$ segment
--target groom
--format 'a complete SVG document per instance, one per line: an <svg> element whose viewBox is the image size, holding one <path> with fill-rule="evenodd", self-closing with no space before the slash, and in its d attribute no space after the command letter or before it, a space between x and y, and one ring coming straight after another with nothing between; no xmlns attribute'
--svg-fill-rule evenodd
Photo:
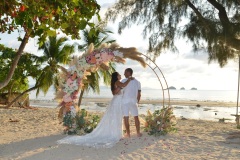
<svg viewBox="0 0 240 160"><path fill-rule="evenodd" d="M124 122L126 130L126 137L130 137L129 118L129 114L130 112L133 117L134 115L135 124L138 138L139 137L143 136L142 135L140 132L140 123L138 115L138 104L140 100L141 94L141 85L139 81L134 78L134 79L130 81L126 87L124 88L123 92L122 105L122 109L124 118ZM133 71L131 68L127 68L124 73L126 79L123 79L122 82L125 82L127 79L132 77Z"/></svg>

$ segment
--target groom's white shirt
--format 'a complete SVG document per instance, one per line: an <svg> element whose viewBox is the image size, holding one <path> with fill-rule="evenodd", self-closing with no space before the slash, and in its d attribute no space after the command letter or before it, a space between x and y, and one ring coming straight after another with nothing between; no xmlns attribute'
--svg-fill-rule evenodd
<svg viewBox="0 0 240 160"><path fill-rule="evenodd" d="M127 86L123 88L123 92L122 103L137 103L137 101L138 91L141 90L141 84L138 80L134 79L130 81ZM123 79L122 81L123 83L127 81L127 77L126 79Z"/></svg>

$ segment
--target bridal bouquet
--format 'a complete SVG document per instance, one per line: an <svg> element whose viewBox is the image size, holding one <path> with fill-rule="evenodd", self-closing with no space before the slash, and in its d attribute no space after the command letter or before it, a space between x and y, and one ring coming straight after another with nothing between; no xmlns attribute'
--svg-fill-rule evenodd
<svg viewBox="0 0 240 160"><path fill-rule="evenodd" d="M174 127L176 124L176 119L174 115L173 116L173 111L172 107L165 107L167 108L163 108L160 110L155 110L154 114L149 111L148 110L147 115L145 119L146 120L145 124L145 128L144 130L150 135L156 135L154 136L164 135L172 131L176 131L176 128Z"/></svg>

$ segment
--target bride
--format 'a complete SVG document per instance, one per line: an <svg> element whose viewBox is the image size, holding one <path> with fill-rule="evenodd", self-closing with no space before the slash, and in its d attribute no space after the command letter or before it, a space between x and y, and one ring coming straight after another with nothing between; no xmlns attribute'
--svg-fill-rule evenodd
<svg viewBox="0 0 240 160"><path fill-rule="evenodd" d="M120 82L121 78L121 75L117 72L113 72L115 73L112 73L111 85L111 89L113 96L113 97L109 104L103 117L96 128L90 133L86 135L82 136L76 136L78 135L70 136L69 136L58 141L56 141L60 144L64 143L68 144L72 144L100 148L100 147L109 148L115 145L122 137L122 112L121 108L122 94L121 88L125 87L133 78L129 78L125 83Z"/></svg>

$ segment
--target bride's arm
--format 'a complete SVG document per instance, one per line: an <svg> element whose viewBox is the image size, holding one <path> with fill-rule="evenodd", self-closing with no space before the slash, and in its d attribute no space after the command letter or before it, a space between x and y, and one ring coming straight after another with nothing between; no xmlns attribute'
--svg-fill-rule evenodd
<svg viewBox="0 0 240 160"><path fill-rule="evenodd" d="M116 85L121 88L124 87L126 87L128 84L133 78L128 78L128 80L127 81L123 83L119 81L116 82Z"/></svg>
<svg viewBox="0 0 240 160"><path fill-rule="evenodd" d="M119 88L117 88L113 91L113 95L118 94L116 93L120 93L118 92L122 89L118 87Z"/></svg>

